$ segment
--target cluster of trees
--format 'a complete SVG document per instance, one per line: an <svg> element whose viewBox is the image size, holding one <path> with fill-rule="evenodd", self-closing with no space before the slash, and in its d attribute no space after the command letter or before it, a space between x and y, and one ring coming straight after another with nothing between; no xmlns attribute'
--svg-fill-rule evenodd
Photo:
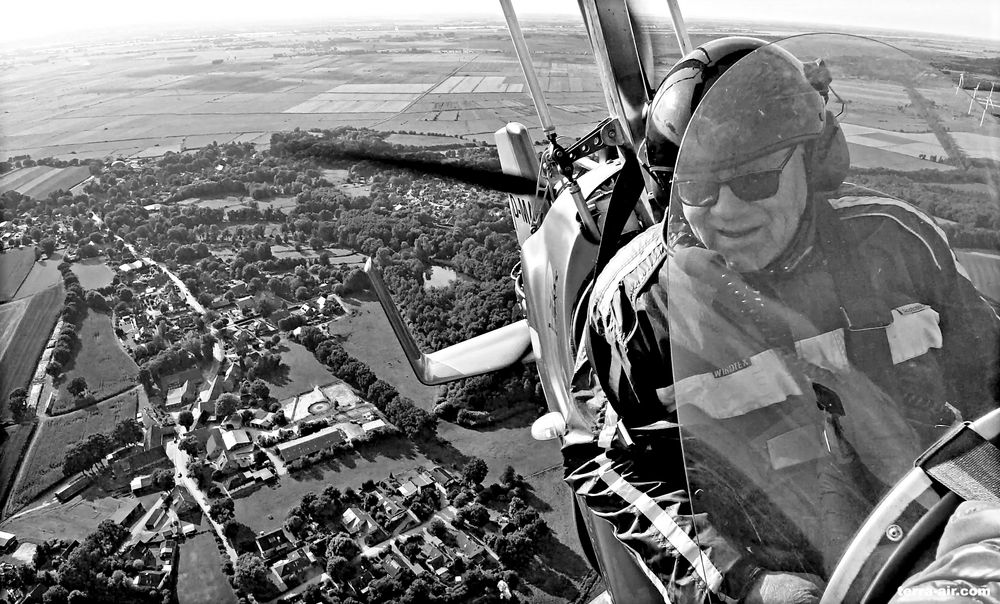
<svg viewBox="0 0 1000 604"><path fill-rule="evenodd" d="M338 488L332 485L328 485L318 494L311 492L304 494L298 505L291 507L286 515L285 526L292 534L298 537L303 535L306 528L311 524L323 526L338 522L345 509L361 501L354 490L349 488L342 493Z"/></svg>
<svg viewBox="0 0 1000 604"><path fill-rule="evenodd" d="M27 403L28 391L22 386L11 391L8 396L8 403L7 407L15 422L21 422L24 418L27 411Z"/></svg>
<svg viewBox="0 0 1000 604"><path fill-rule="evenodd" d="M329 539L325 553L325 557L327 561L326 570L335 581L345 581L354 577L355 568L351 563L361 552L361 547L348 535L344 533L339 533Z"/></svg>
<svg viewBox="0 0 1000 604"><path fill-rule="evenodd" d="M1000 166L981 163L968 169L940 170L899 171L882 168L854 169L851 174L851 182L912 203L932 215L959 223L946 226L952 244L961 247L976 247L1000 250L1000 207L997 200L991 196L988 190L1000 181ZM970 185L957 190L950 185ZM987 191L975 190L976 185L982 186Z"/></svg>
<svg viewBox="0 0 1000 604"><path fill-rule="evenodd" d="M72 271L70 265L62 262L58 267L61 274L66 293L61 316L64 323L46 369L47 373L55 377L61 374L65 365L72 357L79 340L77 323L82 319L87 304L85 295L78 278Z"/></svg>
<svg viewBox="0 0 1000 604"><path fill-rule="evenodd" d="M137 380L149 390L160 376L194 366L198 363L212 359L213 349L218 339L210 333L190 333L177 343L168 346L161 335L154 336L151 342L136 347L133 353L134 359L140 364Z"/></svg>
<svg viewBox="0 0 1000 604"><path fill-rule="evenodd" d="M232 499L227 497L216 500L210 505L209 514L212 519L218 523L222 524L234 518L234 511L235 507Z"/></svg>
<svg viewBox="0 0 1000 604"><path fill-rule="evenodd" d="M125 571L130 568L129 562L118 552L129 535L128 530L110 520L105 520L78 547L73 550L59 568L56 578L58 583L49 589L48 601L79 602L120 602L124 604L167 603L173 601L170 587L161 592L152 589L136 587Z"/></svg>
<svg viewBox="0 0 1000 604"><path fill-rule="evenodd" d="M141 424L133 418L128 418L115 425L110 435L101 433L92 434L68 449L64 458L62 470L64 476L70 476L79 472L88 470L109 453L123 446L133 443L142 441L144 433Z"/></svg>
<svg viewBox="0 0 1000 604"><path fill-rule="evenodd" d="M261 600L271 599L277 592L277 588L269 578L270 573L269 569L260 556L250 553L245 553L240 555L237 561L233 578L235 587L239 590L251 594Z"/></svg>
<svg viewBox="0 0 1000 604"><path fill-rule="evenodd" d="M542 539L550 534L550 530L546 523L540 517L538 512L526 504L522 499L516 497L511 500L507 510L508 523L504 526L501 533L492 533L486 537L487 543L497 554L504 565L511 568L521 568L529 563L538 545Z"/></svg>

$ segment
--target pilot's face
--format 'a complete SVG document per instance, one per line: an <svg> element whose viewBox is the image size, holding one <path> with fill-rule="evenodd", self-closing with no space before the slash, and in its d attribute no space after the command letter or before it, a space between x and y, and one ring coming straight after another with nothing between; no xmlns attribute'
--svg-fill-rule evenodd
<svg viewBox="0 0 1000 604"><path fill-rule="evenodd" d="M717 202L703 207L683 206L683 212L695 235L710 249L720 253L731 268L743 272L759 270L765 267L787 248L798 228L807 200L807 191L803 148L799 145L791 152L786 148L733 169L716 174L714 180L718 184ZM715 190L712 185L706 188L710 196ZM749 201L740 197L738 193L755 200ZM768 178L774 184L769 187Z"/></svg>

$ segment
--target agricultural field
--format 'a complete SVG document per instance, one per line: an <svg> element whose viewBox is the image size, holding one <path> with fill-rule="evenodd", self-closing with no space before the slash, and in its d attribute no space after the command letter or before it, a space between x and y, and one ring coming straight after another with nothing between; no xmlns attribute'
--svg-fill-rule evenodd
<svg viewBox="0 0 1000 604"><path fill-rule="evenodd" d="M62 261L62 256L59 252L55 252L48 260L39 260L33 264L31 270L15 294L14 299L19 300L32 296L40 292L61 282L61 275L58 270L58 266Z"/></svg>
<svg viewBox="0 0 1000 604"><path fill-rule="evenodd" d="M77 166L62 168L57 168L46 166L33 166L33 167L17 169L0 177L0 193L11 190L36 199L44 199L52 192L59 190L67 191L90 176L89 167L85 166Z"/></svg>
<svg viewBox="0 0 1000 604"><path fill-rule="evenodd" d="M27 247L7 250L0 255L0 302L5 302L14 298L18 290L30 272L35 261L35 247Z"/></svg>
<svg viewBox="0 0 1000 604"><path fill-rule="evenodd" d="M63 303L64 293L62 285L58 284L30 298L0 306L0 344L4 344L0 353L0 396L2 396L3 414L6 415L6 401L8 392L18 387L26 387L36 369L37 362L56 322Z"/></svg>
<svg viewBox="0 0 1000 604"><path fill-rule="evenodd" d="M261 40L260 48L226 48L228 42L205 34L201 50L178 53L175 41L151 40L120 46L88 47L88 64L78 61L79 49L65 48L38 62L23 61L4 74L5 110L0 146L7 155L31 154L36 157L155 157L174 150L197 148L209 143L250 142L267 148L271 133L302 127L373 126L386 130L410 130L434 135L486 137L511 119L532 123L537 121L508 39L489 27L476 39L447 39L433 29L424 54L386 53L378 51L413 48L414 42L408 36L395 43L393 33L380 32L376 39L366 40L360 31L356 47L366 52L351 55L349 62L335 52L319 54L301 47L311 41L324 43L325 32L276 32ZM542 87L552 95L555 124L583 134L606 108L597 84L596 71L582 36L555 29L530 38L543 43L538 69ZM41 93L52 89L73 90L77 103L69 110L62 100ZM47 119L58 111L59 121Z"/></svg>
<svg viewBox="0 0 1000 604"><path fill-rule="evenodd" d="M22 168L10 174L10 184L6 185L0 180L0 193L13 189L23 195L37 199L46 199L53 191L68 191L78 184L90 177L90 168L86 166L74 166L66 168L53 168L46 166L36 166L32 168ZM17 175L24 170L33 170L29 175ZM4 180L8 179L6 174Z"/></svg>
<svg viewBox="0 0 1000 604"><path fill-rule="evenodd" d="M954 250L959 261L969 274L971 279L978 290L994 300L1000 301L1000 255L988 252L969 250Z"/></svg>
<svg viewBox="0 0 1000 604"><path fill-rule="evenodd" d="M109 268L104 260L100 259L91 258L76 262L71 265L71 269L79 279L82 288L86 290L98 290L111 284L115 275L113 270Z"/></svg>
<svg viewBox="0 0 1000 604"><path fill-rule="evenodd" d="M450 146L458 144L463 145L470 143L462 138L428 135L418 135L394 133L385 138L386 142L394 144L424 148L432 148L437 147Z"/></svg>
<svg viewBox="0 0 1000 604"><path fill-rule="evenodd" d="M219 555L216 542L211 533L206 532L186 540L180 547L177 583L184 588L177 591L178 604L200 604L208 602L215 604L235 604L238 600L226 577L221 571L222 560Z"/></svg>
<svg viewBox="0 0 1000 604"><path fill-rule="evenodd" d="M55 415L71 411L73 398L66 389L69 383L76 377L82 377L86 379L90 392L98 401L131 388L139 369L132 359L122 349L114 333L110 315L94 311L89 309L78 330L80 344L73 357L64 368L64 374L59 383L59 394L51 412Z"/></svg>
<svg viewBox="0 0 1000 604"><path fill-rule="evenodd" d="M66 450L91 434L98 433L110 434L117 423L125 419L134 418L138 410L138 392L134 389L98 403L91 407L48 419L39 425L37 434L21 471L21 481L16 484L11 494L8 509L17 509L26 505L42 492L63 478L61 470Z"/></svg>
<svg viewBox="0 0 1000 604"><path fill-rule="evenodd" d="M859 168L884 168L903 171L914 171L924 169L930 169L944 171L956 169L955 167L947 164L938 163L889 150L861 144L856 144L849 139L851 166Z"/></svg>

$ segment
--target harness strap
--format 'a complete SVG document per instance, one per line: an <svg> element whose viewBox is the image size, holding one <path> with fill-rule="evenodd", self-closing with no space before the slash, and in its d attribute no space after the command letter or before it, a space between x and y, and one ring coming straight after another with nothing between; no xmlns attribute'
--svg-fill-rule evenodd
<svg viewBox="0 0 1000 604"><path fill-rule="evenodd" d="M916 465L921 468L936 481L966 500L981 500L1000 504L1000 449L972 429L968 421L955 428L943 437L917 460Z"/></svg>
<svg viewBox="0 0 1000 604"><path fill-rule="evenodd" d="M892 356L886 330L892 322L891 310L879 296L868 265L859 254L857 244L843 227L833 208L823 199L816 203L817 238L829 271L834 282L834 293L839 299L845 324L845 337L848 357L854 366L877 370L889 369L892 365Z"/></svg>
<svg viewBox="0 0 1000 604"><path fill-rule="evenodd" d="M618 250L619 238L640 197L644 184L638 161L633 153L623 147L618 150L624 158L624 164L614 185L601 232L601 237L594 272L595 279L601 272Z"/></svg>

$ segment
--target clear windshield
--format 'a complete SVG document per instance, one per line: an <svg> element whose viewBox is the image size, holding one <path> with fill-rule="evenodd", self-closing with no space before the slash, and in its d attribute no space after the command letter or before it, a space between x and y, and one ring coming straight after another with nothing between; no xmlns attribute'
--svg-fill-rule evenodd
<svg viewBox="0 0 1000 604"><path fill-rule="evenodd" d="M914 460L956 421L974 419L995 407L992 382L997 368L997 318L990 304L975 290L996 291L1000 265L996 212L1000 129L988 109L980 126L988 82L972 100L970 75L942 72L884 44L854 36L816 35L792 38L755 51L727 71L703 97L684 136L673 180L666 234L672 250L668 266L669 317L674 391L694 514L706 514L712 529L767 570L806 572L827 579L859 527L891 487L913 468Z"/></svg>

